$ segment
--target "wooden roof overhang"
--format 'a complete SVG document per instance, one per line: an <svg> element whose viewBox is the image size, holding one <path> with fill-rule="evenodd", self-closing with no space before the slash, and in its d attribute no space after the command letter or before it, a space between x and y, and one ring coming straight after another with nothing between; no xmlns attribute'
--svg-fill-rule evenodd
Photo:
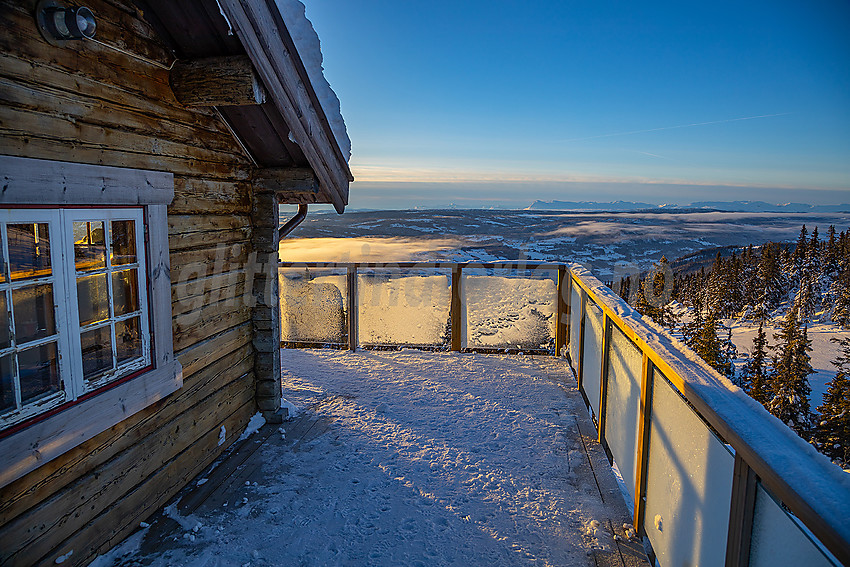
<svg viewBox="0 0 850 567"><path fill-rule="evenodd" d="M258 167L257 177L264 183L282 176L283 182L270 184L279 188L280 202L303 203L331 203L340 214L348 202L349 182L354 181L345 157L337 142L292 38L273 0L137 0L137 4L180 61L201 61L228 56L248 56L267 95L247 104L225 105L213 104ZM299 179L300 183L293 184L290 179Z"/></svg>

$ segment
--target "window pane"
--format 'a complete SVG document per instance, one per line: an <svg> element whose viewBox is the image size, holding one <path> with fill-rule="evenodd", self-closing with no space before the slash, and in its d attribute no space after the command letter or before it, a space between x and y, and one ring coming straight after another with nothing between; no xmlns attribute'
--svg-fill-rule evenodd
<svg viewBox="0 0 850 567"><path fill-rule="evenodd" d="M5 253L4 248L2 244L2 238L0 238L0 279L0 283L6 283L6 270ZM0 233L0 237L3 235Z"/></svg>
<svg viewBox="0 0 850 567"><path fill-rule="evenodd" d="M112 369L112 351L110 327L111 326L107 325L99 328L81 333L81 345L83 361L83 373L85 379L91 379L100 375L104 372Z"/></svg>
<svg viewBox="0 0 850 567"><path fill-rule="evenodd" d="M29 278L49 276L51 271L49 234L47 222L36 224L7 224L7 235L10 260L11 278L17 280Z"/></svg>
<svg viewBox="0 0 850 567"><path fill-rule="evenodd" d="M130 220L124 221L111 221L112 248L111 253L111 260L113 265L118 265L136 263L135 221Z"/></svg>
<svg viewBox="0 0 850 567"><path fill-rule="evenodd" d="M81 271L87 271L101 269L106 266L106 250L104 224L101 220L96 222L73 222L73 231L76 270Z"/></svg>
<svg viewBox="0 0 850 567"><path fill-rule="evenodd" d="M125 361L142 357L142 348L140 328L140 321L138 317L116 322L115 327L117 358L119 364Z"/></svg>
<svg viewBox="0 0 850 567"><path fill-rule="evenodd" d="M57 349L56 343L53 342L23 351L18 354L18 362L20 375L21 395L22 403L25 403L43 395L59 391L59 375Z"/></svg>
<svg viewBox="0 0 850 567"><path fill-rule="evenodd" d="M138 282L136 269L132 269L113 273L113 295L114 315L119 316L139 310Z"/></svg>
<svg viewBox="0 0 850 567"><path fill-rule="evenodd" d="M0 349L7 348L11 345L10 319L8 309L6 295L6 291L0 291Z"/></svg>
<svg viewBox="0 0 850 567"><path fill-rule="evenodd" d="M29 286L18 289L12 291L12 298L15 321L15 340L19 344L50 336L56 333L52 284L42 284L44 285Z"/></svg>
<svg viewBox="0 0 850 567"><path fill-rule="evenodd" d="M4 411L15 408L15 399L13 387L14 368L13 363L13 356L11 354L0 358L0 411Z"/></svg>
<svg viewBox="0 0 850 567"><path fill-rule="evenodd" d="M105 320L109 317L109 309L107 279L107 274L99 274L95 275L82 277L77 279L77 283L78 303L81 326Z"/></svg>

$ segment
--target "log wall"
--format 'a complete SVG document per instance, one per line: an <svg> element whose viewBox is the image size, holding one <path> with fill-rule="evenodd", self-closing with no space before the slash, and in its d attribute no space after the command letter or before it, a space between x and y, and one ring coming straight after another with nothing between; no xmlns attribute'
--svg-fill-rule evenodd
<svg viewBox="0 0 850 567"><path fill-rule="evenodd" d="M73 552L63 564L83 565L124 538L233 442L255 411L254 354L246 266L252 258L250 163L217 115L209 109L187 109L178 104L169 87L167 70L88 41L63 48L52 47L39 35L33 14L36 1L0 1L0 154L174 172L175 196L169 210L168 224L171 261L174 350L184 369L184 385L180 390L0 490L0 565L53 565L57 557ZM99 40L166 65L172 58L130 0L91 0L87 4L97 15ZM219 445L220 427L227 429L226 443Z"/></svg>

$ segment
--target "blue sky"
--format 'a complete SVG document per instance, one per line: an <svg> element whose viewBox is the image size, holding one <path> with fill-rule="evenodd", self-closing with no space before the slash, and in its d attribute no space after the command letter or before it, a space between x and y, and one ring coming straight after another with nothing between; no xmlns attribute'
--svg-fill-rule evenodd
<svg viewBox="0 0 850 567"><path fill-rule="evenodd" d="M353 146L351 201L352 208L400 208L444 205L523 207L538 199L679 202L742 199L823 203L850 202L850 33L850 2L624 2L586 1L516 2L465 0L303 0L321 39L326 76L339 96Z"/></svg>

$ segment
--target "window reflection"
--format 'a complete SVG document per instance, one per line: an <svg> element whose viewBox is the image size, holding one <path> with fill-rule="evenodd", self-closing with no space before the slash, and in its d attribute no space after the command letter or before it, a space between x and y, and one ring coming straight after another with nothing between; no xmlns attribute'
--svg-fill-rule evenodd
<svg viewBox="0 0 850 567"><path fill-rule="evenodd" d="M13 355L9 354L0 358L0 411L4 411L14 408L16 404L15 399L13 382L14 372L14 364Z"/></svg>
<svg viewBox="0 0 850 567"><path fill-rule="evenodd" d="M47 223L30 223L26 224L7 224L7 234L9 253L9 261L11 269L11 280L17 280L49 276L51 272L50 249L50 237Z"/></svg>
<svg viewBox="0 0 850 567"><path fill-rule="evenodd" d="M53 284L43 284L42 285L28 286L12 290L12 299L15 322L15 341L20 344L51 336L56 333L54 310Z"/></svg>
<svg viewBox="0 0 850 567"><path fill-rule="evenodd" d="M18 355L18 364L22 404L44 395L59 392L59 377L57 347L55 342L45 344L22 351Z"/></svg>
<svg viewBox="0 0 850 567"><path fill-rule="evenodd" d="M80 324L84 326L96 322L105 320L109 318L109 308L107 282L107 274L97 274L95 275L82 277L77 279L77 295L80 320Z"/></svg>
<svg viewBox="0 0 850 567"><path fill-rule="evenodd" d="M113 265L122 265L136 262L135 222L131 220L111 221L111 236L112 240L111 261Z"/></svg>
<svg viewBox="0 0 850 567"><path fill-rule="evenodd" d="M113 368L111 332L110 326L107 325L102 327L81 333L81 343L83 362L83 374L85 379L88 380L95 378L101 375L105 372Z"/></svg>
<svg viewBox="0 0 850 567"><path fill-rule="evenodd" d="M137 311L139 308L138 284L137 269L131 269L118 272L112 273L113 289L113 306L115 316L125 315Z"/></svg>
<svg viewBox="0 0 850 567"><path fill-rule="evenodd" d="M140 321L139 317L135 317L122 321L116 322L115 329L117 353L117 359L119 364L126 361L142 357L142 343L140 329Z"/></svg>
<svg viewBox="0 0 850 567"><path fill-rule="evenodd" d="M105 268L106 264L106 247L104 225L102 221L94 222L73 222L73 232L75 263L76 271L88 271Z"/></svg>
<svg viewBox="0 0 850 567"><path fill-rule="evenodd" d="M11 347L11 341L10 320L5 290L0 290L0 349Z"/></svg>

